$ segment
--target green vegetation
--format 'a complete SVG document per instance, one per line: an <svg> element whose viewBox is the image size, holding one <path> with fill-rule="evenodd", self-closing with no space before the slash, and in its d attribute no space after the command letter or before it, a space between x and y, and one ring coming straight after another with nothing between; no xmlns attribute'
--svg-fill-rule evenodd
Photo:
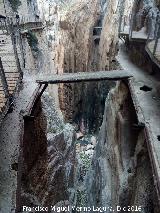
<svg viewBox="0 0 160 213"><path fill-rule="evenodd" d="M30 30L29 29L27 37L29 46L31 47L31 50L37 53L39 52L38 44L38 40L35 34Z"/></svg>
<svg viewBox="0 0 160 213"><path fill-rule="evenodd" d="M14 12L17 12L18 8L21 4L21 1L19 0L9 0L9 2Z"/></svg>
<svg viewBox="0 0 160 213"><path fill-rule="evenodd" d="M77 190L77 206L84 207L86 204L87 199L86 196L86 191L84 190Z"/></svg>
<svg viewBox="0 0 160 213"><path fill-rule="evenodd" d="M82 152L80 154L80 159L81 159L86 170L88 170L89 169L91 164L91 160L90 160L89 156Z"/></svg>

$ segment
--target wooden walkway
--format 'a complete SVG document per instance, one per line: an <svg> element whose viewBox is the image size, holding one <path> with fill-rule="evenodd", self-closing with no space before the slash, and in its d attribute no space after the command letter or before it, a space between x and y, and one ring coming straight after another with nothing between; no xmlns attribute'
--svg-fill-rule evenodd
<svg viewBox="0 0 160 213"><path fill-rule="evenodd" d="M39 30L43 30L44 27L42 22L38 21L40 22L36 21L38 22L30 22L24 23L19 25L22 32L22 34L24 30L25 31L29 29L30 30L35 30L33 31Z"/></svg>
<svg viewBox="0 0 160 213"><path fill-rule="evenodd" d="M12 44L12 41L11 36L7 35L5 35L1 33L0 38L0 59L1 57L0 64L1 73L0 78L0 113L3 111L6 106L7 101L9 96L11 96L14 92L15 91L20 78L20 73L17 64L17 60L15 55L14 48ZM7 98L4 90L4 82L6 79L6 83L8 92ZM3 77L2 75L3 73Z"/></svg>
<svg viewBox="0 0 160 213"><path fill-rule="evenodd" d="M137 41L137 42L140 41L145 41L143 42L147 41L148 37L148 35L145 31L145 29L141 29L140 31L131 31L130 27L129 26L125 26L123 32L122 30L119 34L119 36L123 38L124 37L129 37L130 40Z"/></svg>
<svg viewBox="0 0 160 213"><path fill-rule="evenodd" d="M65 74L61 75L49 75L37 78L36 81L37 83L44 84L50 84L67 83L86 82L93 81L111 80L114 80L112 81L127 79L133 76L128 72L123 70L114 70L112 71L106 71L88 72L70 73Z"/></svg>

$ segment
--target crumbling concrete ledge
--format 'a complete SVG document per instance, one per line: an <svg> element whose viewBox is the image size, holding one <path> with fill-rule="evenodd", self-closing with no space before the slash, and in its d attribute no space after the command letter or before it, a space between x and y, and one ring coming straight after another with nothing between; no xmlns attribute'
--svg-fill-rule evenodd
<svg viewBox="0 0 160 213"><path fill-rule="evenodd" d="M134 81L134 79L133 78L128 80L128 84L133 102L134 104L135 110L137 114L138 122L142 125L144 125L144 132L147 144L149 154L151 162L151 167L152 165L154 183L156 187L159 202L160 204L160 155L159 148L160 150L160 145L158 142L158 136L155 132L155 125L159 123L159 118L156 119L154 125L148 121L148 118L146 121L145 110L144 108L147 107L143 102L139 101L138 93L134 92L136 91ZM153 111L154 113L154 105L152 105ZM158 150L157 148L158 145Z"/></svg>

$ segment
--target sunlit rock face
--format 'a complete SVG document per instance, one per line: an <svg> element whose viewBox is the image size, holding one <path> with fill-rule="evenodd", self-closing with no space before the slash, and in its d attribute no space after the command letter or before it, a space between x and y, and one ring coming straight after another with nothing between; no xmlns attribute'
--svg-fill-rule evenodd
<svg viewBox="0 0 160 213"><path fill-rule="evenodd" d="M82 72L102 70L116 69L117 65L114 59L117 51L118 27L116 11L118 7L117 2L112 5L111 1L79 1L72 5L69 10L60 17L59 26L59 45L57 45L57 51L58 53L56 58L58 63L58 73L73 72ZM73 122L79 125L84 122L84 125L87 131L96 130L102 120L102 115L104 108L104 101L110 87L110 83L90 83L82 84L62 85L59 87L60 107L63 112L66 121ZM95 27L99 27L99 30L96 30ZM112 31L110 26L114 26ZM96 94L102 94L99 96ZM93 122L97 121L96 124Z"/></svg>
<svg viewBox="0 0 160 213"><path fill-rule="evenodd" d="M58 50L59 57L57 58L59 61L58 73L73 72L84 72L92 70L91 62L91 58L95 51L95 45L93 39L93 28L97 21L100 15L100 6L99 1L78 1L71 5L69 10L64 12L61 16L59 24L60 28L60 38ZM84 112L84 108L85 103L84 102L83 97L87 97L86 93L87 91L86 87L89 87L83 84L79 84L73 85L62 85L59 87L60 107L64 114L65 119L68 121L78 120L78 122L83 118L85 121L87 112ZM85 111L89 111L87 108Z"/></svg>
<svg viewBox="0 0 160 213"><path fill-rule="evenodd" d="M119 17L119 12L118 1L106 1L106 3L104 5L104 9L105 13L104 14L104 19L102 25L102 30L99 47L99 69L102 70L108 70L112 69L113 65L113 61L115 58L116 51L118 50L118 35Z"/></svg>

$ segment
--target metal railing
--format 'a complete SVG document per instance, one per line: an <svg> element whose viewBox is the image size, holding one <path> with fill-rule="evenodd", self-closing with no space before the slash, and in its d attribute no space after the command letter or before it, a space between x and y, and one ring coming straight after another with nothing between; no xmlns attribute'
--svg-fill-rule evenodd
<svg viewBox="0 0 160 213"><path fill-rule="evenodd" d="M0 73L1 81L4 93L5 97L5 98L9 98L9 91L7 82L5 74L3 67L1 57L0 59Z"/></svg>

